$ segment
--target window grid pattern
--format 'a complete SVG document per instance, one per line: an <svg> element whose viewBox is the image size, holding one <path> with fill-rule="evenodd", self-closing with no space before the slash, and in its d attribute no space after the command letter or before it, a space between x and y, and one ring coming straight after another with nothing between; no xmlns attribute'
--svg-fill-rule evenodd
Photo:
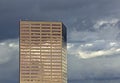
<svg viewBox="0 0 120 83"><path fill-rule="evenodd" d="M37 22L21 21L20 24L20 83L37 83L35 82L44 83L66 83L67 81L67 75L66 77L67 70L66 53L66 48L63 48L63 44L61 44L65 42L63 42L62 31L62 23L60 22Z"/></svg>

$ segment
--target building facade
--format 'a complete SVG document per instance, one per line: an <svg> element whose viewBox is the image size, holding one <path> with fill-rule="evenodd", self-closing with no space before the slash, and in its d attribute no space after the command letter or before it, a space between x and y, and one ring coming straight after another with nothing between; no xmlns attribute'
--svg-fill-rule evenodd
<svg viewBox="0 0 120 83"><path fill-rule="evenodd" d="M67 59L66 40L67 42L66 33L66 28L62 22L46 22L28 21L20 21L20 83L67 83Z"/></svg>

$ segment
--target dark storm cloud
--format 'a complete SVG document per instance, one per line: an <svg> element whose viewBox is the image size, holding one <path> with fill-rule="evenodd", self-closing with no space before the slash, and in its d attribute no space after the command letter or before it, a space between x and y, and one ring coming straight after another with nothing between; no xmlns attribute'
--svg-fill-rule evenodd
<svg viewBox="0 0 120 83"><path fill-rule="evenodd" d="M98 0L97 1L95 0L90 1L86 0L70 0L72 1L64 0L57 1L55 0L15 0L9 1L5 0L1 0L0 3L0 29L1 27L0 34L0 39L14 38L18 37L18 30L19 20L21 19L26 20L41 20L58 21L62 21L69 27L68 30L75 28L78 30L89 30L94 31L94 29L92 27L93 23L92 22L93 20L98 18L107 16L113 14L115 15L118 14L119 10L119 0Z"/></svg>

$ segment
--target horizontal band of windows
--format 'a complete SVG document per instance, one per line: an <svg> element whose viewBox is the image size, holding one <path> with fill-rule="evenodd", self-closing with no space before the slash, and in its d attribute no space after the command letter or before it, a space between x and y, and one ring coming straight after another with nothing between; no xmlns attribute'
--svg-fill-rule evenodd
<svg viewBox="0 0 120 83"><path fill-rule="evenodd" d="M20 26L29 26L30 24L26 22L20 22Z"/></svg>
<svg viewBox="0 0 120 83"><path fill-rule="evenodd" d="M32 27L30 28L31 32L32 30L36 30L40 31L40 27Z"/></svg>
<svg viewBox="0 0 120 83"><path fill-rule="evenodd" d="M29 30L23 30L19 31L22 33L31 32Z"/></svg>
<svg viewBox="0 0 120 83"><path fill-rule="evenodd" d="M30 76L21 76L21 78L30 78Z"/></svg>
<svg viewBox="0 0 120 83"><path fill-rule="evenodd" d="M21 68L20 70L21 72L19 73L29 73L30 71L30 69L28 68Z"/></svg>
<svg viewBox="0 0 120 83"><path fill-rule="evenodd" d="M45 70L48 71L46 70L53 71L61 71L61 68L45 68L44 66L44 70Z"/></svg>
<svg viewBox="0 0 120 83"><path fill-rule="evenodd" d="M56 49L60 49L61 47L61 45L52 45L51 49L54 49L52 50ZM55 46L56 46L56 47L55 48Z"/></svg>
<svg viewBox="0 0 120 83"><path fill-rule="evenodd" d="M63 61L59 60L53 60L50 62L55 63L61 63Z"/></svg>
<svg viewBox="0 0 120 83"><path fill-rule="evenodd" d="M31 32L42 32L39 30L32 30L31 28Z"/></svg>
<svg viewBox="0 0 120 83"><path fill-rule="evenodd" d="M30 66L31 65L20 65L20 68L26 68L27 69L28 68L29 70Z"/></svg>
<svg viewBox="0 0 120 83"><path fill-rule="evenodd" d="M55 75L63 75L60 73L53 73L53 72L50 74Z"/></svg>
<svg viewBox="0 0 120 83"><path fill-rule="evenodd" d="M31 28L31 30L34 29L39 29L40 30L41 29L40 26L31 26L30 30Z"/></svg>
<svg viewBox="0 0 120 83"><path fill-rule="evenodd" d="M26 38L24 37L30 38L30 37L29 33L28 35L20 35L20 38Z"/></svg>
<svg viewBox="0 0 120 83"><path fill-rule="evenodd" d="M40 26L42 24L38 23L31 23L31 26Z"/></svg>
<svg viewBox="0 0 120 83"><path fill-rule="evenodd" d="M31 54L29 53L24 53L20 52L20 56L27 56Z"/></svg>
<svg viewBox="0 0 120 83"><path fill-rule="evenodd" d="M57 54L56 56L52 56L52 59L61 59L61 58L60 54L59 57Z"/></svg>
<svg viewBox="0 0 120 83"><path fill-rule="evenodd" d="M26 46L30 47L30 44L28 43L20 43L20 46Z"/></svg>
<svg viewBox="0 0 120 83"><path fill-rule="evenodd" d="M30 33L20 33L20 36L24 35L28 36L26 35L30 35Z"/></svg>
<svg viewBox="0 0 120 83"><path fill-rule="evenodd" d="M42 63L45 65L50 65L52 63Z"/></svg>
<svg viewBox="0 0 120 83"><path fill-rule="evenodd" d="M30 39L29 35L28 37L20 37L21 42L22 41L26 41L30 40Z"/></svg>
<svg viewBox="0 0 120 83"><path fill-rule="evenodd" d="M24 44L28 43L29 45L30 41L31 40L22 40L24 39L20 40L20 44Z"/></svg>
<svg viewBox="0 0 120 83"><path fill-rule="evenodd" d="M26 40L22 39L21 41L20 39L20 44L24 44L28 43L29 45L30 41L31 40Z"/></svg>
<svg viewBox="0 0 120 83"><path fill-rule="evenodd" d="M31 52L33 50L40 50L40 46L39 48L30 48Z"/></svg>
<svg viewBox="0 0 120 83"><path fill-rule="evenodd" d="M61 68L61 66L50 66L53 68Z"/></svg>
<svg viewBox="0 0 120 83"><path fill-rule="evenodd" d="M49 44L45 45L41 44L42 45L39 44L40 47L43 48L51 47L51 45L47 45ZM35 46L39 47L37 45L33 44L29 45L34 47Z"/></svg>
<svg viewBox="0 0 120 83"><path fill-rule="evenodd" d="M32 55L37 54L35 55L40 55L40 53L31 53Z"/></svg>
<svg viewBox="0 0 120 83"><path fill-rule="evenodd" d="M24 62L28 61L32 61L29 59L21 59L20 61Z"/></svg>
<svg viewBox="0 0 120 83"><path fill-rule="evenodd" d="M42 35L30 35L30 39L34 39L35 40L40 39L40 36Z"/></svg>
<svg viewBox="0 0 120 83"><path fill-rule="evenodd" d="M42 32L30 32L28 33L35 34L40 34Z"/></svg>
<svg viewBox="0 0 120 83"><path fill-rule="evenodd" d="M51 55L51 53L41 53L41 55ZM43 56L42 58L44 58Z"/></svg>
<svg viewBox="0 0 120 83"><path fill-rule="evenodd" d="M52 71L62 71L61 68L51 68Z"/></svg>
<svg viewBox="0 0 120 83"><path fill-rule="evenodd" d="M40 42L40 38L35 39L37 38L32 38L31 37L30 42Z"/></svg>
<svg viewBox="0 0 120 83"><path fill-rule="evenodd" d="M30 62L23 62L19 65L30 65Z"/></svg>
<svg viewBox="0 0 120 83"><path fill-rule="evenodd" d="M62 31L61 27L52 27L52 32L54 30L58 30Z"/></svg>
<svg viewBox="0 0 120 83"><path fill-rule="evenodd" d="M36 50L32 49L30 49L30 52L35 53L36 53L40 52L40 48Z"/></svg>
<svg viewBox="0 0 120 83"><path fill-rule="evenodd" d="M61 52L61 50L52 50L52 52Z"/></svg>
<svg viewBox="0 0 120 83"><path fill-rule="evenodd" d="M59 76L52 76L52 78L61 79L63 77Z"/></svg>
<svg viewBox="0 0 120 83"><path fill-rule="evenodd" d="M32 40L31 39L30 44L40 44L42 42L40 40L36 41L37 40Z"/></svg>
<svg viewBox="0 0 120 83"><path fill-rule="evenodd" d="M61 66L61 64L51 64L51 66Z"/></svg>
<svg viewBox="0 0 120 83"><path fill-rule="evenodd" d="M22 27L21 26L20 31L25 30L29 30L31 28L27 27Z"/></svg>
<svg viewBox="0 0 120 83"><path fill-rule="evenodd" d="M21 31L20 34L21 37L23 34L29 35L31 33L28 31Z"/></svg>
<svg viewBox="0 0 120 83"><path fill-rule="evenodd" d="M52 33L51 36L53 35L54 36L60 36L62 34L58 33Z"/></svg>
<svg viewBox="0 0 120 83"><path fill-rule="evenodd" d="M30 50L24 50L20 49L21 52L30 52Z"/></svg>
<svg viewBox="0 0 120 83"><path fill-rule="evenodd" d="M52 24L52 26L61 26L61 24Z"/></svg>
<svg viewBox="0 0 120 83"><path fill-rule="evenodd" d="M31 35L30 38L39 39L40 37L40 35Z"/></svg>
<svg viewBox="0 0 120 83"><path fill-rule="evenodd" d="M51 32L53 33L51 34L61 34L63 33L59 30L55 30Z"/></svg>
<svg viewBox="0 0 120 83"><path fill-rule="evenodd" d="M40 38L43 39L51 39L52 37L48 35L43 35L42 37L42 34Z"/></svg>
<svg viewBox="0 0 120 83"><path fill-rule="evenodd" d="M51 64L50 66L42 66L45 68L51 68Z"/></svg>
<svg viewBox="0 0 120 83"><path fill-rule="evenodd" d="M31 58L37 58L35 59L42 57L40 56L35 56L31 55Z"/></svg>
<svg viewBox="0 0 120 83"><path fill-rule="evenodd" d="M52 48L52 50L61 50L62 52L61 48Z"/></svg>
<svg viewBox="0 0 120 83"><path fill-rule="evenodd" d="M61 42L61 40L59 39L53 39L52 38L51 43L57 42Z"/></svg>
<svg viewBox="0 0 120 83"><path fill-rule="evenodd" d="M51 31L47 32L42 32L42 31L39 33L44 34L51 34Z"/></svg>
<svg viewBox="0 0 120 83"><path fill-rule="evenodd" d="M43 55L41 56L40 54L36 55L32 54L32 55L27 54L29 55L23 54L21 54L20 57L25 59L32 58L41 58L39 57L43 58L47 58L50 57L48 58L52 57L52 59L59 59L60 58L61 59L62 58L60 54L52 55L50 54L49 56L48 53L45 54L47 55ZM65 57L65 59L66 59L66 58ZM63 58L63 60L64 60L64 59Z"/></svg>
<svg viewBox="0 0 120 83"><path fill-rule="evenodd" d="M56 54L57 57L52 56L52 60L61 60L62 57L57 55Z"/></svg>
<svg viewBox="0 0 120 83"><path fill-rule="evenodd" d="M40 52L45 51L46 52L47 51L51 51L53 49L48 48L39 49L42 51Z"/></svg>
<svg viewBox="0 0 120 83"><path fill-rule="evenodd" d="M31 36L36 35L34 36L41 35L40 33L39 33L31 33Z"/></svg>
<svg viewBox="0 0 120 83"><path fill-rule="evenodd" d="M31 47L30 49L40 49L40 46L34 46L36 47L32 46Z"/></svg>
<svg viewBox="0 0 120 83"><path fill-rule="evenodd" d="M20 58L23 59L30 59L32 57L28 55L20 55Z"/></svg>
<svg viewBox="0 0 120 83"><path fill-rule="evenodd" d="M41 32L51 32L51 30L49 29L41 29Z"/></svg>
<svg viewBox="0 0 120 83"><path fill-rule="evenodd" d="M20 52L20 54L30 54L30 52Z"/></svg>
<svg viewBox="0 0 120 83"><path fill-rule="evenodd" d="M52 65L60 65L61 63L62 62L58 62L56 63L52 63Z"/></svg>
<svg viewBox="0 0 120 83"><path fill-rule="evenodd" d="M61 36L56 35L52 35L54 36L51 36L51 38L61 38Z"/></svg>
<svg viewBox="0 0 120 83"><path fill-rule="evenodd" d="M30 61L41 61L39 57L30 57ZM22 59L27 61L26 58L20 58ZM31 60L34 59L36 60Z"/></svg>
<svg viewBox="0 0 120 83"><path fill-rule="evenodd" d="M41 70L37 68L35 69L36 68L32 68L34 69L30 68L27 70L26 68L22 68L20 71L24 73L25 73L29 72L27 73L32 72L41 72Z"/></svg>
<svg viewBox="0 0 120 83"><path fill-rule="evenodd" d="M36 62L40 62L42 60L38 59L31 59L30 62L33 62L31 61Z"/></svg>
<svg viewBox="0 0 120 83"><path fill-rule="evenodd" d="M27 38L26 40L22 39L20 39L20 44L23 43L30 43L30 39Z"/></svg>
<svg viewBox="0 0 120 83"><path fill-rule="evenodd" d="M52 55L51 53L52 57L56 57L54 56L59 57L57 56L61 57L61 53L52 53Z"/></svg>
<svg viewBox="0 0 120 83"><path fill-rule="evenodd" d="M49 63L50 62L51 64L51 57L47 57L46 59L41 59L42 62Z"/></svg>
<svg viewBox="0 0 120 83"><path fill-rule="evenodd" d="M30 75L30 73L20 73L23 75Z"/></svg>
<svg viewBox="0 0 120 83"><path fill-rule="evenodd" d="M41 24L41 26L50 26L52 24Z"/></svg>
<svg viewBox="0 0 120 83"><path fill-rule="evenodd" d="M47 81L47 79L50 79L52 77L50 76L43 76L42 80L45 79L44 81ZM46 83L47 82L45 82L45 83Z"/></svg>
<svg viewBox="0 0 120 83"><path fill-rule="evenodd" d="M21 25L20 30L29 29L30 29L29 26L22 26Z"/></svg>
<svg viewBox="0 0 120 83"><path fill-rule="evenodd" d="M43 65L46 66L52 66L50 67L55 66L61 66L61 64L57 65L54 65L50 64L52 65L46 64Z"/></svg>
<svg viewBox="0 0 120 83"><path fill-rule="evenodd" d="M42 26L41 29L51 29L51 27L49 26Z"/></svg>
<svg viewBox="0 0 120 83"><path fill-rule="evenodd" d="M41 33L41 36L51 36L51 34L50 33L44 34L46 33Z"/></svg>
<svg viewBox="0 0 120 83"><path fill-rule="evenodd" d="M30 49L21 48L20 50L23 51L30 51Z"/></svg>

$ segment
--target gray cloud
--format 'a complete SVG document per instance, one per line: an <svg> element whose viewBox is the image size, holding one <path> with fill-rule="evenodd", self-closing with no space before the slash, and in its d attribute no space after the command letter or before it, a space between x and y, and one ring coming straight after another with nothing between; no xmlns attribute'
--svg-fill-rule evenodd
<svg viewBox="0 0 120 83"><path fill-rule="evenodd" d="M75 28L78 30L89 30L94 31L94 29L92 27L93 23L96 19L108 17L115 17L119 18L119 0L98 0L97 1L95 0L90 1L86 0L70 0L72 1L64 0L59 1L53 0L32 0L15 0L9 1L5 0L1 0L0 3L0 23L1 27L0 34L0 39L15 38L19 37L18 36L17 32L18 32L19 23L18 23L20 19L26 20L26 19L30 20L34 20L55 21L62 21L65 23L68 28L69 26L68 30L71 31ZM15 33L11 33L14 29ZM8 29L9 29L9 31L5 31Z"/></svg>
<svg viewBox="0 0 120 83"><path fill-rule="evenodd" d="M14 47L9 47L12 46L17 45L17 40L12 40L12 42L10 38L18 38L19 34L18 35L19 29L19 21L20 19L25 20L31 20L52 21L63 21L63 23L67 26L68 34L68 63L69 75L69 79L81 79L94 78L92 79L99 78L111 78L118 77L119 79L119 51L120 45L119 47L120 35L120 9L119 11L120 5L119 6L120 0L89 0L91 1L85 0L56 0L9 0L11 1L5 0L1 0L0 3L0 35L0 41L4 39L6 41L1 42L0 49L1 49L0 54L0 61L0 65L3 69L0 70L0 73L3 74L2 72L6 72L10 75L7 77L3 76L4 77L0 77L0 79L9 79L9 77L13 77L11 75L16 76L11 73L16 73L17 69L18 67L14 66L14 67L7 65L15 65L15 64L18 60L18 55L16 59L15 56L19 54L17 54L18 50ZM82 59L81 54L83 57L86 53L88 59ZM99 51L105 54L98 55ZM10 39L9 41L5 39ZM96 56L91 56L94 54ZM5 65L6 63L6 66L2 66ZM9 50L7 51L4 50Z"/></svg>
<svg viewBox="0 0 120 83"><path fill-rule="evenodd" d="M12 82L13 83L18 82L19 76L18 78L19 74L19 69L18 71L19 63L19 59L18 54L19 56L18 49L18 39L11 39L4 41L0 42L0 82L9 83L7 82Z"/></svg>
<svg viewBox="0 0 120 83"><path fill-rule="evenodd" d="M117 38L119 37L120 30L118 25L119 23L119 19L113 18L109 17L111 18L105 18L99 19L93 22L92 29L93 27L94 31L88 30L83 30L81 31L74 29L72 33L70 33L70 39L68 40L83 41L85 42L72 42L68 44L68 63L69 69L67 70L71 71L68 76L69 76L70 79L79 79L83 80L90 79L119 79L120 77L120 70L119 72L120 64L119 66L120 60L119 62L120 56L119 58L120 50L120 42ZM75 55L77 56L74 56ZM75 65L72 65L73 64Z"/></svg>
<svg viewBox="0 0 120 83"><path fill-rule="evenodd" d="M109 58L104 58L106 57L98 58L84 60L80 60L74 56L72 55L70 55L68 61L70 64L68 66L68 71L72 71L68 73L69 78L72 79L76 79L80 80L81 78L81 80L92 79L111 79L120 78L120 70L119 72L120 64L119 66L120 60L119 62L120 57L118 56L119 57Z"/></svg>
<svg viewBox="0 0 120 83"><path fill-rule="evenodd" d="M70 39L68 40L81 41L85 41L83 42L75 43L71 44L72 46L70 50L72 51L68 52L76 55L80 55L80 57L85 57L83 58L89 57L93 57L106 55L110 55L119 54L119 48L120 50L119 41L117 39L120 32L119 27L117 25L119 21L119 19L112 18L108 18L106 19L100 19L95 22L92 27L93 27L94 31L84 30L86 31L79 31L75 29L70 33L70 37L69 37ZM76 49L76 51L73 50ZM69 46L68 47L69 49Z"/></svg>

